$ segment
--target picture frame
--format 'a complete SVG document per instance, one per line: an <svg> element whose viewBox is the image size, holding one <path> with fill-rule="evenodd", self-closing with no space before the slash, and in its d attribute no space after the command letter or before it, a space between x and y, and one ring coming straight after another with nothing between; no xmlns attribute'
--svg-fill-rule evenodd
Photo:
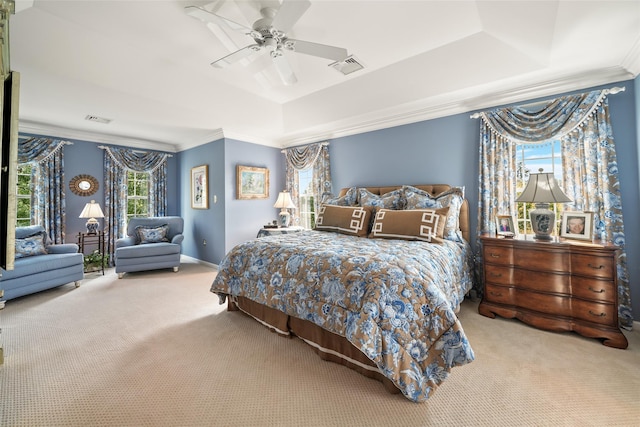
<svg viewBox="0 0 640 427"><path fill-rule="evenodd" d="M191 168L191 208L196 209L208 209L208 165L202 165Z"/></svg>
<svg viewBox="0 0 640 427"><path fill-rule="evenodd" d="M497 215L495 218L496 227L496 231L497 235L505 237L514 237L517 233L517 229L514 225L513 217L509 215Z"/></svg>
<svg viewBox="0 0 640 427"><path fill-rule="evenodd" d="M250 199L265 199L269 197L269 172L268 168L254 167L237 165L236 190L237 188L237 199L243 200Z"/></svg>
<svg viewBox="0 0 640 427"><path fill-rule="evenodd" d="M593 227L594 217L593 212L573 211L564 211L562 218L560 233L561 237L572 239L587 240L592 240L593 236Z"/></svg>

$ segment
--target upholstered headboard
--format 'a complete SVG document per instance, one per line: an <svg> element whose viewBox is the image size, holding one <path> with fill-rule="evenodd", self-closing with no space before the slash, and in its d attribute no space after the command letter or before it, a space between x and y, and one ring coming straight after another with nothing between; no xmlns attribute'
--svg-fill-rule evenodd
<svg viewBox="0 0 640 427"><path fill-rule="evenodd" d="M460 210L460 216L459 221L462 234L465 240L470 241L470 235L469 212L468 202L465 198ZM416 185L410 184L413 186L427 192L434 197L443 192L451 188L451 186L446 184L436 184ZM402 188L402 184L398 186L366 187L363 187L374 194L381 195L397 189ZM349 189L350 188L344 188L340 190L339 196L344 196Z"/></svg>

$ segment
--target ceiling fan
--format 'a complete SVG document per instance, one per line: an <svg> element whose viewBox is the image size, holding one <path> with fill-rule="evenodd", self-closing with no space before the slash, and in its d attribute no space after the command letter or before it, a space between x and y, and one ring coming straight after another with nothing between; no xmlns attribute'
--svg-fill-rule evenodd
<svg viewBox="0 0 640 427"><path fill-rule="evenodd" d="M184 9L187 14L198 19L245 34L253 39L253 43L211 63L213 67L224 68L244 58L259 52L267 52L270 56L281 79L287 86L296 83L297 79L284 53L288 51L330 59L337 62L345 60L348 54L346 49L317 43L289 38L287 33L301 17L312 4L306 0L284 0L279 8L265 7L260 10L262 17L253 23L252 29L197 6L189 6Z"/></svg>

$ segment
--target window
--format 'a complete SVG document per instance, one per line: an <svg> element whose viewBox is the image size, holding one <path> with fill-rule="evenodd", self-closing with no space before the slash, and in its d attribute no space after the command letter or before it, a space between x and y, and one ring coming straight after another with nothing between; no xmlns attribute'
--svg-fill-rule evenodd
<svg viewBox="0 0 640 427"><path fill-rule="evenodd" d="M516 160L517 168L516 175L517 181L516 196L519 196L524 189L528 181L530 173L536 173L542 168L544 172L553 172L556 180L562 189L563 176L560 141L555 140L548 143L540 144L519 144L517 147ZM536 208L533 203L517 203L517 217L518 229L520 233L524 233L533 234L529 217L529 211ZM556 214L556 229L557 231L561 221L562 203L556 204L552 203L549 208Z"/></svg>
<svg viewBox="0 0 640 427"><path fill-rule="evenodd" d="M18 164L17 175L18 173L17 182L17 217L16 226L27 226L31 225L31 177L32 167L30 163Z"/></svg>
<svg viewBox="0 0 640 427"><path fill-rule="evenodd" d="M138 217L149 217L149 184L150 174L147 172L140 172L128 171L127 180L127 219Z"/></svg>
<svg viewBox="0 0 640 427"><path fill-rule="evenodd" d="M299 198L297 201L299 220L299 225L310 230L315 227L315 219L316 215L315 210L315 202L316 196L313 184L313 168L308 168L308 169L297 171L299 187Z"/></svg>

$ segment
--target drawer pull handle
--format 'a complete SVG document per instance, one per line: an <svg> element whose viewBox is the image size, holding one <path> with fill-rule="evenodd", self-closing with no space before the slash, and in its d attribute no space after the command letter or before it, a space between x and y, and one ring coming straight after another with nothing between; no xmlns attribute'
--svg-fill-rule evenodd
<svg viewBox="0 0 640 427"><path fill-rule="evenodd" d="M593 287L589 286L589 290L595 293L604 293L605 291L605 289L595 290Z"/></svg>
<svg viewBox="0 0 640 427"><path fill-rule="evenodd" d="M604 265L600 265L596 266L590 263L589 262L588 266L593 269L600 269L604 268Z"/></svg>
<svg viewBox="0 0 640 427"><path fill-rule="evenodd" d="M600 314L595 313L591 310L589 310L589 314L590 314L595 317L605 317L606 315L606 313L598 313Z"/></svg>
<svg viewBox="0 0 640 427"><path fill-rule="evenodd" d="M501 297L502 295L502 293L501 292L497 292L491 291L490 293L492 296Z"/></svg>
<svg viewBox="0 0 640 427"><path fill-rule="evenodd" d="M500 255L498 254L492 253L489 255L493 258L500 258Z"/></svg>
<svg viewBox="0 0 640 427"><path fill-rule="evenodd" d="M492 277L501 277L502 275L503 274L499 273L492 272L490 273Z"/></svg>

